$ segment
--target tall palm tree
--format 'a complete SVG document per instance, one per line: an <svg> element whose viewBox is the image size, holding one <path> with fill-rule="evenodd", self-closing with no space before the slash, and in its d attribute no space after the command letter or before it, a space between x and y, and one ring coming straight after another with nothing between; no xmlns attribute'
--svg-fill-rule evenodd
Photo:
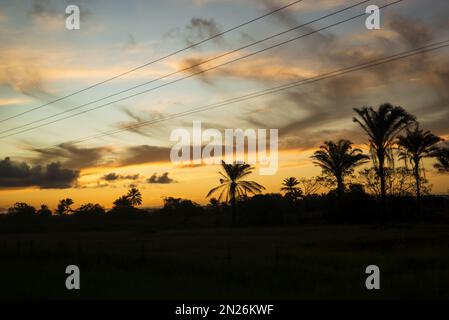
<svg viewBox="0 0 449 320"><path fill-rule="evenodd" d="M440 173L449 173L449 147L445 147L447 148L441 148L436 152L436 156L437 162L434 166Z"/></svg>
<svg viewBox="0 0 449 320"><path fill-rule="evenodd" d="M377 112L371 107L355 108L353 109L361 119L354 117L353 121L359 124L369 137L369 144L373 157L376 168L376 172L380 179L381 197L382 223L386 223L386 194L385 163L395 139L400 132L415 122L415 117L407 112L401 106L392 106L389 102L379 106Z"/></svg>
<svg viewBox="0 0 449 320"><path fill-rule="evenodd" d="M285 196L291 199L294 200L301 196L302 195L302 191L300 187L298 185L301 183L294 177L288 177L290 178L285 178L282 183L282 186L281 191L285 191L286 192Z"/></svg>
<svg viewBox="0 0 449 320"><path fill-rule="evenodd" d="M141 205L142 203L142 195L140 191L136 188L132 187L128 192L127 197L129 201L132 206Z"/></svg>
<svg viewBox="0 0 449 320"><path fill-rule="evenodd" d="M225 173L219 172L220 177L220 185L211 189L208 193L206 197L210 197L214 192L220 192L218 200L225 198L225 201L231 203L232 217L232 225L235 226L236 222L236 202L237 198L248 194L254 194L259 193L266 188L254 181L241 180L245 177L251 174L254 168L248 164L235 162L231 164L227 164L222 159L221 164Z"/></svg>
<svg viewBox="0 0 449 320"><path fill-rule="evenodd" d="M409 160L413 167L413 174L415 178L417 207L417 212L420 213L421 209L421 193L420 164L423 158L434 157L437 155L437 149L436 144L443 140L429 131L425 131L419 128L417 124L413 130L408 129L407 127L405 135L398 136L398 145L400 149L400 154L399 152L400 159Z"/></svg>
<svg viewBox="0 0 449 320"><path fill-rule="evenodd" d="M335 178L337 183L337 192L340 207L345 186L344 185L344 178L348 175L353 172L354 168L366 162L370 158L367 156L362 154L361 150L357 148L353 149L352 146L352 142L342 139L337 142L327 141L313 154L312 159L315 159L314 164L322 168L323 174L330 176Z"/></svg>

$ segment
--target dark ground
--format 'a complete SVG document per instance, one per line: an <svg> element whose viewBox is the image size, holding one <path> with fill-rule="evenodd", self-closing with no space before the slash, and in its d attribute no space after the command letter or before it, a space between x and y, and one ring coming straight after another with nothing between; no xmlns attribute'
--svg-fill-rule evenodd
<svg viewBox="0 0 449 320"><path fill-rule="evenodd" d="M56 232L3 230L0 235L0 298L166 299L331 299L386 298L390 299L413 298L449 298L449 224L390 224L384 227L369 225L316 225L289 227L226 228L220 227L154 230L135 220L123 229L132 230L132 224L136 224L135 231L102 230L78 231L71 230ZM371 264L379 265L381 272L381 290L369 291L365 289L365 267ZM65 287L65 267L70 264L79 265L81 272L81 290L68 291Z"/></svg>

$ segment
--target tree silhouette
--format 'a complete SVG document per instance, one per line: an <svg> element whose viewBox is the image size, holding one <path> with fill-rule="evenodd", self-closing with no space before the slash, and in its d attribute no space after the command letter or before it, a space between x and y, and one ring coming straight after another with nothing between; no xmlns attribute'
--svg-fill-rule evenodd
<svg viewBox="0 0 449 320"><path fill-rule="evenodd" d="M435 155L437 160L437 163L433 166L441 173L449 173L449 147L445 147L447 148L441 148L437 150Z"/></svg>
<svg viewBox="0 0 449 320"><path fill-rule="evenodd" d="M412 196L415 188L414 177L411 169L405 167L391 168L385 168L386 192L389 196L404 197ZM376 168L370 167L372 168L365 168L359 172L359 178L365 187L369 192L377 197L381 197L380 180ZM424 186L424 180L421 178L421 186ZM424 188L428 190L428 187Z"/></svg>
<svg viewBox="0 0 449 320"><path fill-rule="evenodd" d="M27 204L27 203L22 202L18 202L14 204L14 206L9 208L8 211L9 214L27 218L31 217L35 215L36 211L34 207Z"/></svg>
<svg viewBox="0 0 449 320"><path fill-rule="evenodd" d="M323 174L335 178L337 183L337 194L340 207L341 206L341 202L345 187L344 182L345 177L353 172L354 168L364 163L369 159L368 156L362 154L361 149L353 149L350 141L342 139L336 143L332 141L327 141L313 154L312 159L314 159L314 164L322 168Z"/></svg>
<svg viewBox="0 0 449 320"><path fill-rule="evenodd" d="M38 215L45 217L51 216L52 212L48 207L47 205L43 204L42 204L40 208L37 212Z"/></svg>
<svg viewBox="0 0 449 320"><path fill-rule="evenodd" d="M265 188L261 185L253 181L241 180L245 177L251 174L254 168L248 164L235 162L231 164L227 164L222 159L221 164L225 173L219 172L220 177L220 185L211 189L208 193L206 197L210 196L216 192L220 192L218 200L225 198L225 201L230 203L232 212L232 225L235 226L236 222L236 201L238 197L245 196L249 193L252 194L260 193Z"/></svg>
<svg viewBox="0 0 449 320"><path fill-rule="evenodd" d="M211 198L209 201L209 204L208 205L213 208L218 208L220 206L220 202L219 200L215 198Z"/></svg>
<svg viewBox="0 0 449 320"><path fill-rule="evenodd" d="M74 211L71 209L71 205L75 204L74 203L74 202L71 198L61 199L56 210L56 214L57 213L60 215L67 214Z"/></svg>
<svg viewBox="0 0 449 320"><path fill-rule="evenodd" d="M282 186L281 191L286 191L285 196L291 200L291 201L295 201L296 200L302 196L302 191L300 187L299 186L300 182L294 177L288 177L290 178L285 178L282 183Z"/></svg>
<svg viewBox="0 0 449 320"><path fill-rule="evenodd" d="M312 177L310 178L302 178L299 180L299 184L303 195L305 197L307 197L314 194L321 188L322 182L322 177Z"/></svg>
<svg viewBox="0 0 449 320"><path fill-rule="evenodd" d="M131 206L135 206L143 204L142 203L142 195L140 191L136 188L131 188L126 196L128 199L131 205Z"/></svg>
<svg viewBox="0 0 449 320"><path fill-rule="evenodd" d="M377 112L371 107L364 107L360 109L356 108L353 109L361 119L354 117L353 121L359 124L369 137L369 144L373 158L377 173L380 179L381 191L382 224L386 222L387 215L386 200L385 166L385 162L388 156L389 151L394 143L396 138L399 133L410 125L415 121L415 117L408 113L401 107L386 103L379 106Z"/></svg>
<svg viewBox="0 0 449 320"><path fill-rule="evenodd" d="M124 195L117 199L113 202L114 208L121 209L125 208L129 208L132 207L131 201L130 200L128 196Z"/></svg>
<svg viewBox="0 0 449 320"><path fill-rule="evenodd" d="M81 205L75 212L75 214L79 215L90 216L100 216L104 214L106 212L105 211L104 207L97 203L98 204L89 203L88 203Z"/></svg>
<svg viewBox="0 0 449 320"><path fill-rule="evenodd" d="M443 140L429 131L423 131L417 124L413 130L407 129L405 135L398 136L398 145L400 149L399 155L400 159L408 160L411 162L413 169L413 174L415 178L416 197L417 205L417 213L421 213L421 181L420 164L423 158L436 156L437 152L436 144Z"/></svg>

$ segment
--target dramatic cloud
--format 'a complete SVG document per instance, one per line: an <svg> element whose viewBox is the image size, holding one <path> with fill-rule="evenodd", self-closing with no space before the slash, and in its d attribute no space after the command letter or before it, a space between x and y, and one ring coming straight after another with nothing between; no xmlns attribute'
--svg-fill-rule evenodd
<svg viewBox="0 0 449 320"><path fill-rule="evenodd" d="M376 106L386 101L376 100L375 91L382 89L383 93L382 98L389 96L388 100L395 104L400 104L413 113L430 129L441 135L447 134L447 124L449 120L449 95L446 90L449 79L449 61L441 56L429 53L370 68L365 71L356 72L295 88L271 97L267 100L254 112L246 116L245 120L251 127L272 127L279 128L281 148L305 148L316 147L325 139L344 137L356 142L360 141L360 132L351 121L354 107L369 105ZM323 73L381 58L414 47L421 46L434 40L434 29L420 20L394 15L388 27L388 36L382 32L369 38L362 38L368 35L360 36L360 41L353 45L348 38L343 37L336 39L331 37L332 41L316 46L313 51L315 56L321 60L326 69L316 73ZM249 74L233 72L234 76L247 80ZM434 92L424 99L422 92ZM408 105L412 96L416 97L412 105ZM410 91L401 96L405 87Z"/></svg>
<svg viewBox="0 0 449 320"><path fill-rule="evenodd" d="M43 167L39 165L35 166L31 166L24 162L14 162L8 157L0 161L0 188L34 187L38 187L44 189L52 188L59 189L73 187L79 175L79 171L65 168L62 167L60 163L56 162L51 163Z"/></svg>
<svg viewBox="0 0 449 320"><path fill-rule="evenodd" d="M148 183L153 184L166 184L175 183L176 181L172 179L168 176L169 172L165 172L159 176L155 173L149 178L147 180Z"/></svg>
<svg viewBox="0 0 449 320"><path fill-rule="evenodd" d="M63 166L73 168L78 170L95 167L119 167L131 165L136 165L145 163L166 162L170 162L170 152L171 148L146 145L141 145L123 148L100 147L90 148L76 147L78 146L67 144L62 144L56 147L47 149L41 149L35 148L27 149L36 153L36 156L26 159L34 164L45 164L56 161L61 163ZM126 177L133 177L131 175Z"/></svg>
<svg viewBox="0 0 449 320"><path fill-rule="evenodd" d="M109 164L111 160L108 161L105 157L107 154L112 152L111 148L104 147L92 148L81 148L74 145L63 143L54 148L44 149L34 148L30 149L38 155L32 161L36 163L47 163L51 161L58 161L68 167L79 169Z"/></svg>

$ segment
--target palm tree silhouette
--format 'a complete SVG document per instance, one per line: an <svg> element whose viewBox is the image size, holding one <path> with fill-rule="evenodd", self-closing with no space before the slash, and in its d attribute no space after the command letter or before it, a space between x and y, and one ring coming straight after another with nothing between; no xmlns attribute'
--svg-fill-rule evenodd
<svg viewBox="0 0 449 320"><path fill-rule="evenodd" d="M132 207L131 203L128 197L126 196L121 196L113 202L114 208L121 209L128 208Z"/></svg>
<svg viewBox="0 0 449 320"><path fill-rule="evenodd" d="M294 177L288 177L290 178L285 178L282 183L282 186L281 191L285 191L286 192L285 196L293 200L297 199L298 197L302 196L302 191L300 187L298 185L301 183Z"/></svg>
<svg viewBox="0 0 449 320"><path fill-rule="evenodd" d="M131 205L132 206L141 205L142 203L142 195L140 191L136 188L131 188L126 196L128 199Z"/></svg>
<svg viewBox="0 0 449 320"><path fill-rule="evenodd" d="M356 108L352 109L357 113L360 118L354 117L353 121L359 124L369 137L369 144L372 154L372 158L376 168L376 172L380 180L381 197L382 225L386 222L387 209L386 206L386 195L385 162L398 134L410 125L415 122L415 117L407 112L401 106L392 106L389 102L379 106L377 112L371 107Z"/></svg>
<svg viewBox="0 0 449 320"><path fill-rule="evenodd" d="M449 147L445 147L447 148L439 148L435 155L436 156L437 162L434 166L440 173L449 173Z"/></svg>
<svg viewBox="0 0 449 320"><path fill-rule="evenodd" d="M341 210L341 202L345 187L344 182L345 177L353 172L354 168L366 162L370 158L367 156L362 154L362 152L359 148L353 149L352 146L352 142L342 139L336 143L332 141L327 141L315 152L311 158L315 160L314 164L322 168L323 174L330 176L335 178L337 183L337 189L338 203Z"/></svg>
<svg viewBox="0 0 449 320"><path fill-rule="evenodd" d="M235 226L236 222L236 202L237 198L249 194L247 193L254 194L259 193L265 188L256 182L244 180L241 179L251 174L254 168L248 164L235 162L231 164L227 164L222 159L221 164L225 173L219 172L220 177L220 185L211 189L208 193L206 197L210 197L212 194L221 190L218 200L222 200L224 196L226 202L230 202L232 213L232 225Z"/></svg>
<svg viewBox="0 0 449 320"><path fill-rule="evenodd" d="M413 174L415 178L416 189L417 211L418 215L421 211L421 193L420 164L423 158L432 157L436 157L438 148L435 145L443 140L429 131L423 131L417 124L413 130L407 129L405 135L398 136L398 145L400 149L399 158L405 160L409 160L413 167Z"/></svg>

